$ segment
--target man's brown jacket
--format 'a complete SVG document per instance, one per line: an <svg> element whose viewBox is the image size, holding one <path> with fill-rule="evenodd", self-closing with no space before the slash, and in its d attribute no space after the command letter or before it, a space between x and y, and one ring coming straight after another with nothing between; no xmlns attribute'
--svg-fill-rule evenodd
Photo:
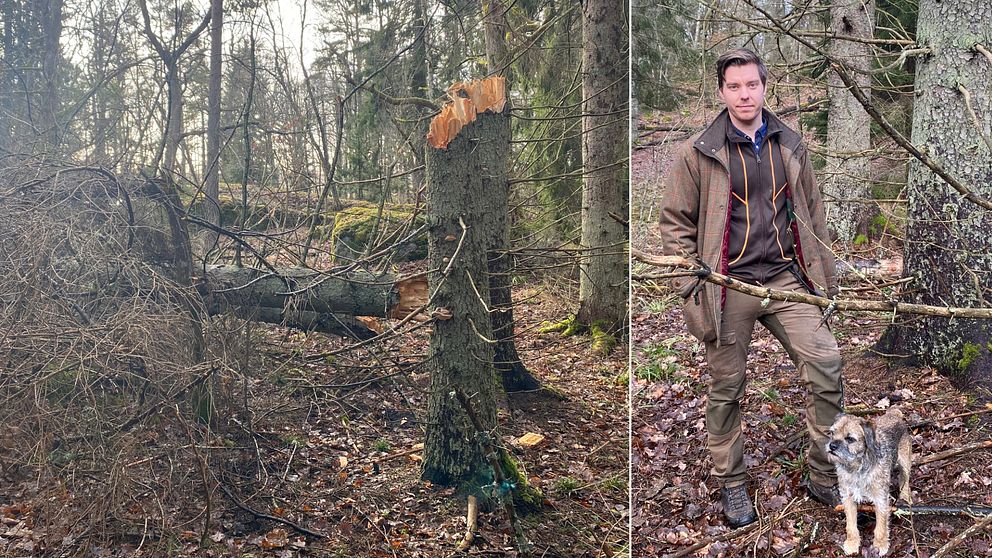
<svg viewBox="0 0 992 558"><path fill-rule="evenodd" d="M726 273L729 232L729 215L731 190L727 144L728 113L725 109L707 129L689 139L679 150L667 178L662 201L661 230L664 254L697 258L716 272ZM829 242L822 200L802 137L779 121L782 130L778 135L787 177L787 192L793 209L790 229L801 273L815 288L832 296L836 293L836 265L834 257L828 248ZM691 334L705 342L719 341L722 307L725 296L724 288L708 282L698 294L698 303L690 297L684 306L685 321ZM673 286L684 296L688 296L696 282L694 277L673 280ZM766 110L765 117L778 120L771 112Z"/></svg>

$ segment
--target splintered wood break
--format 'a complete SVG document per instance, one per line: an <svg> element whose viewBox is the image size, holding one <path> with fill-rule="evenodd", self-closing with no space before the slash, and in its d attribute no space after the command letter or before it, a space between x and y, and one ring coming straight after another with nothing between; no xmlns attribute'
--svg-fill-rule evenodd
<svg viewBox="0 0 992 558"><path fill-rule="evenodd" d="M475 120L477 114L490 110L496 113L502 112L506 103L505 90L505 78L501 76L494 76L486 79L455 83L448 88L447 93L451 101L443 107L441 113L432 119L427 139L430 145L439 149L445 148L465 125Z"/></svg>
<svg viewBox="0 0 992 558"><path fill-rule="evenodd" d="M428 283L426 277L416 277L397 281L396 286L399 296L399 302L389 311L389 317L395 319L402 319L426 304L428 300Z"/></svg>

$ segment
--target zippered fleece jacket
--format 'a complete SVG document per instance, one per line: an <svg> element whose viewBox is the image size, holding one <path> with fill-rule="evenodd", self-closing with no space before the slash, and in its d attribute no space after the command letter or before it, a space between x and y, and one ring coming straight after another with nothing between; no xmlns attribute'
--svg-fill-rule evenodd
<svg viewBox="0 0 992 558"><path fill-rule="evenodd" d="M697 259L715 271L728 275L731 261L740 256L741 237L735 233L735 253L731 254L732 211L741 207L740 191L735 195L731 177L731 154L738 156L737 148L752 149L745 138L743 145L729 139L727 131L732 129L726 108L706 130L692 137L680 147L665 182L660 221L663 253ZM764 148L781 158L779 169L784 169L784 183L777 176L778 196L784 196L785 221L776 226L771 209L760 226L752 219L752 228L784 227L788 229L782 235L764 235L765 243L783 241L782 254L794 257L801 278L813 291L835 296L837 291L835 258L828 248L829 241L822 198L816 183L808 153L800 135L787 126L770 111L764 110L764 117L769 126L769 137ZM697 281L692 276L673 279L672 285L686 300L683 309L688 331L702 342L719 342L725 288L708 282L695 297L689 297ZM760 267L770 265L765 261L752 260L742 269L735 269L735 275L751 278L765 276Z"/></svg>

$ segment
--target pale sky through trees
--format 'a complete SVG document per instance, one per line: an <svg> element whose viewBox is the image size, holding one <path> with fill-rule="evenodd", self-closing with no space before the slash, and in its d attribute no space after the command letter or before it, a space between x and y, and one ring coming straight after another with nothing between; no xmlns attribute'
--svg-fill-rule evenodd
<svg viewBox="0 0 992 558"><path fill-rule="evenodd" d="M275 0L271 5L273 19L277 25L281 25L282 29L276 31L282 34L287 46L291 47L294 51L298 51L301 35L301 23L304 11L304 2L306 2L306 37L314 39L304 41L303 48L303 56L308 68L316 56L315 48L318 44L317 37L320 12L311 0Z"/></svg>
<svg viewBox="0 0 992 558"><path fill-rule="evenodd" d="M319 37L319 26L323 19L322 11L310 0L272 0L268 6L279 44L292 52L291 60L299 64L299 48L301 36L301 23L304 12L304 2L306 2L306 39L303 45L303 58L308 67L312 64L322 43ZM88 38L80 42L72 33L66 33L62 40L63 55L78 65L83 65L90 55ZM236 37L231 33L240 34L246 32L244 26L232 21L231 16L226 15L224 44L228 44ZM195 0L193 4L201 17L209 8L209 3L205 0ZM265 13L265 6L262 6L257 13L265 28L269 25ZM75 14L79 17L92 17L85 10ZM299 76L299 71L294 64L289 68ZM73 26L72 14L67 21ZM229 15L231 10L225 5L226 10ZM168 36L172 30L165 32ZM76 22L80 28L84 26Z"/></svg>

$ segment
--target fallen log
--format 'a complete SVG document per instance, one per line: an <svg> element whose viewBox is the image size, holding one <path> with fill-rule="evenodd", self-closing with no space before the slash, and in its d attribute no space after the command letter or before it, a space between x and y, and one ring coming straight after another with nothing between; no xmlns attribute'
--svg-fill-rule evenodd
<svg viewBox="0 0 992 558"><path fill-rule="evenodd" d="M333 313L319 313L296 309L281 309L264 306L250 307L233 307L225 308L218 306L213 306L218 311L210 313L213 315L229 313L246 320L275 324L304 331L314 331L362 340L374 338L378 333L370 328L353 316Z"/></svg>
<svg viewBox="0 0 992 558"><path fill-rule="evenodd" d="M377 275L366 271L353 271L336 275L327 274L307 268L277 268L273 271L225 265L209 267L197 283L198 291L204 300L209 315L232 313L242 318L280 324L299 329L318 331L362 339L374 337L375 332L353 317L360 316L401 319L426 304L427 298L427 283L424 277L399 278L388 274Z"/></svg>

